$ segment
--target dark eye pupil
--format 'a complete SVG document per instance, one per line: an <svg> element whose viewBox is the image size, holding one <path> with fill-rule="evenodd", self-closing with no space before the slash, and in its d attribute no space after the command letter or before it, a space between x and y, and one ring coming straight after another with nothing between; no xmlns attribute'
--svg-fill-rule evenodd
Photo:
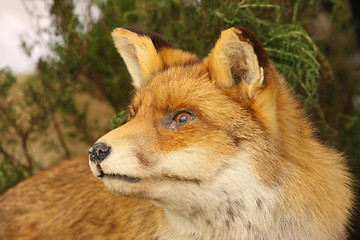
<svg viewBox="0 0 360 240"><path fill-rule="evenodd" d="M188 120L188 116L184 114L180 116L179 116L178 120L180 121L178 122L182 122L180 123L187 121Z"/></svg>

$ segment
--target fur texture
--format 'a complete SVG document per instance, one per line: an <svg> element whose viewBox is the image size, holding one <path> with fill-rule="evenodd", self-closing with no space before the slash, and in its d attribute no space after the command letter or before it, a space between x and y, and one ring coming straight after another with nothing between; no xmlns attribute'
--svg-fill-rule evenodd
<svg viewBox="0 0 360 240"><path fill-rule="evenodd" d="M298 239L346 239L353 200L352 181L341 153L320 144L314 136L313 130L294 97L290 95L284 80L276 70L253 33L243 28L232 28L224 31L207 58L201 60L194 55L174 48L159 37L136 30L119 28L112 33L115 45L125 62L132 77L136 93L130 105L130 115L128 123L104 135L96 142L106 144L111 150L105 159L92 159L89 164L94 177L90 176L84 165L84 158L72 160L32 177L7 192L0 199L0 239L146 239L171 240Z"/></svg>

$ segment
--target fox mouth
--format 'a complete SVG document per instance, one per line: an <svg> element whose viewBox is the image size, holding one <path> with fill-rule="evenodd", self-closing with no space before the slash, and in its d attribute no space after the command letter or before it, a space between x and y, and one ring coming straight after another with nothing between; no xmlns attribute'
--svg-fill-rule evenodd
<svg viewBox="0 0 360 240"><path fill-rule="evenodd" d="M134 177L123 174L111 173L105 173L102 169L100 165L100 164L97 163L96 165L98 172L97 177L105 179L105 178L109 179L113 179L123 181L129 183L135 183L140 181L141 179L137 177ZM177 181L193 183L199 184L201 181L201 180L194 178L186 178L177 176L167 175L163 175L160 177L155 177L152 179L163 180L167 179L173 181Z"/></svg>
<svg viewBox="0 0 360 240"><path fill-rule="evenodd" d="M124 174L117 174L113 173L107 174L109 173L104 173L104 172L99 165L98 163L97 166L99 173L97 176L97 177L102 178L107 178L119 180L124 181L130 183L140 182L140 178L134 177L129 176Z"/></svg>
<svg viewBox="0 0 360 240"><path fill-rule="evenodd" d="M107 178L119 180L124 181L129 183L133 183L141 181L140 180L140 178L128 176L129 175L117 174L113 173L109 174L102 173L104 174L101 176L97 176L103 178Z"/></svg>

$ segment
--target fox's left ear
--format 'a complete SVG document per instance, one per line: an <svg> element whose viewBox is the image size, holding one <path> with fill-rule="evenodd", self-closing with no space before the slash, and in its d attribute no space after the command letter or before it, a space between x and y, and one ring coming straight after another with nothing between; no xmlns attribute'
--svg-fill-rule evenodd
<svg viewBox="0 0 360 240"><path fill-rule="evenodd" d="M140 88L148 83L153 75L160 71L161 71L170 66L180 65L195 61L199 61L195 55L177 49L157 35L135 29L117 28L112 33L113 40L118 51L124 60L128 70L133 80L133 84L136 89Z"/></svg>
<svg viewBox="0 0 360 240"><path fill-rule="evenodd" d="M212 79L222 88L230 88L235 86L239 86L243 93L252 98L256 89L264 85L264 70L269 61L268 57L262 46L255 36L250 30L243 28L237 28L233 27L222 32L220 37L208 57L204 60L204 64L208 67Z"/></svg>

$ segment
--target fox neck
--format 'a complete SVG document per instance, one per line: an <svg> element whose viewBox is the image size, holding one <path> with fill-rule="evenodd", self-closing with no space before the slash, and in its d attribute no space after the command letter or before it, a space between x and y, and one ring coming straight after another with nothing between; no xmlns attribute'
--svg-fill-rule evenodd
<svg viewBox="0 0 360 240"><path fill-rule="evenodd" d="M250 158L243 155L226 162L229 164L209 183L204 184L198 189L194 189L191 195L186 195L187 200L182 199L177 202L175 198L171 204L155 204L164 209L166 222L159 231L159 235L160 239L240 239L252 237L256 238L258 234L266 230L273 223L272 218L272 213L276 205L275 192L271 189L263 184L256 176L250 163Z"/></svg>

